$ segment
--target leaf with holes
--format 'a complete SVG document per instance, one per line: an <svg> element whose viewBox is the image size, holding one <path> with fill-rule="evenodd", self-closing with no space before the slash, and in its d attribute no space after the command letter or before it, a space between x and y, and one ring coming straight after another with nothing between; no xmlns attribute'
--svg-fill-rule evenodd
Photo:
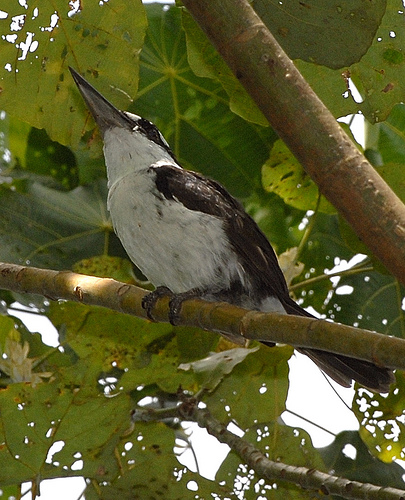
<svg viewBox="0 0 405 500"><path fill-rule="evenodd" d="M93 5L80 3L78 7L61 0L41 2L11 3L7 0L0 0L0 9L8 16L2 19L2 43L0 49L0 72L2 96L2 109L38 128L45 128L52 140L77 146L87 122L77 119L76 108L84 113L85 107L79 95L74 91L67 66L71 65L79 71L86 67L87 73L96 77L102 75L98 84L98 89L109 97L113 94L117 105L125 107L136 92L138 83L139 53L142 45L146 27L146 19L142 3L132 0L116 0L109 2L99 2Z"/></svg>
<svg viewBox="0 0 405 500"><path fill-rule="evenodd" d="M367 390L360 388L355 395L353 403L353 410L360 424L360 436L372 453L375 456L385 463L389 463L395 460L405 460L405 428L404 419L405 413L404 408L405 378L403 371L398 371L396 374L397 385L393 391L387 395L372 394Z"/></svg>
<svg viewBox="0 0 405 500"><path fill-rule="evenodd" d="M259 350L251 353L240 363L235 366L230 375L225 376L214 392L208 395L204 401L214 416L223 422L233 421L243 429L249 428L255 422L264 422L277 419L285 409L285 404L288 388L288 361L294 349L289 346L279 346L271 348L262 345Z"/></svg>
<svg viewBox="0 0 405 500"><path fill-rule="evenodd" d="M2 464L0 475L0 484L19 484L37 477L45 478L75 476L85 476L97 479L107 479L115 476L120 466L112 453L121 435L129 426L130 399L123 394L115 398L104 397L97 389L94 376L88 377L88 369L85 363L78 362L74 366L60 369L63 382L42 383L34 387L27 384L12 384L0 392L0 405L2 409L0 421L0 438L3 445L0 449L0 460ZM108 474L101 474L101 470L108 470ZM82 464L78 467L78 457Z"/></svg>

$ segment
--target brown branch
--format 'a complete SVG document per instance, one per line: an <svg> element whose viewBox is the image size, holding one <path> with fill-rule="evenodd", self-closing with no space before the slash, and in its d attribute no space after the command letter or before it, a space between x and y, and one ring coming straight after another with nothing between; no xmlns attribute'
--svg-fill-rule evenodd
<svg viewBox="0 0 405 500"><path fill-rule="evenodd" d="M273 128L284 141L325 195L353 227L359 237L397 278L405 285L405 207L359 151L316 95L246 0L183 0L184 4L201 27L266 117Z"/></svg>
<svg viewBox="0 0 405 500"><path fill-rule="evenodd" d="M180 394L183 403L175 408L156 409L150 408L139 408L135 410L132 419L133 423L140 422L161 421L166 418L174 418L178 417L183 420L196 422L199 426L215 437L222 443L226 444L259 476L270 482L283 482L292 483L303 488L321 492L325 495L338 495L343 498L356 499L379 500L383 498L387 500L405 500L405 491L393 488L377 486L369 483L363 483L328 474L315 469L293 466L270 460L254 445L230 432L225 425L215 419L209 411L198 407L198 400L194 398L187 398Z"/></svg>
<svg viewBox="0 0 405 500"><path fill-rule="evenodd" d="M220 333L231 338L236 342L243 343L246 339L271 341L301 347L314 348L367 360L394 369L405 369L405 340L335 323L310 318L246 310L229 304L203 301L195 299L183 303L179 325L194 326ZM39 294L53 300L69 300L91 305L96 305L143 318L147 315L141 305L143 296L149 291L107 278L92 277L71 272L40 269L10 264L0 263L0 288L20 293L30 293ZM157 321L168 321L168 298L159 300L154 310L154 316Z"/></svg>
<svg viewBox="0 0 405 500"><path fill-rule="evenodd" d="M335 476L313 469L288 465L281 462L271 461L258 449L254 445L230 432L225 426L214 418L207 409L199 409L195 399L188 398L178 408L178 413L182 419L195 421L201 427L205 429L222 443L226 444L259 476L271 482L278 481L293 483L305 489L309 489L321 492L325 495L337 495L343 498L349 499L388 500L405 500L405 491L388 487L383 487Z"/></svg>

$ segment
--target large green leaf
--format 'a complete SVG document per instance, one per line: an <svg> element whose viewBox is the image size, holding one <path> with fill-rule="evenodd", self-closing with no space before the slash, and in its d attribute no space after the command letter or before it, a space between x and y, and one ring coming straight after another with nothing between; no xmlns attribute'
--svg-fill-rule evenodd
<svg viewBox="0 0 405 500"><path fill-rule="evenodd" d="M121 442L117 452L120 457L121 471L113 481L90 486L86 491L86 500L109 500L160 499L181 500L190 498L209 498L215 495L217 499L229 492L224 486L206 479L182 466L178 463L173 451L175 444L175 436L173 430L161 423L137 423L133 435L128 439Z"/></svg>
<svg viewBox="0 0 405 500"><path fill-rule="evenodd" d="M186 57L187 51L185 37L181 25L180 10L176 8L162 9L161 5L147 5L149 28L141 55L140 82L138 96L129 110L146 117L156 123L165 136L184 167L199 171L225 184L237 196L247 196L259 183L261 166L267 158L269 149L276 135L268 128L258 128L229 112L228 98L218 82L196 76L191 69Z"/></svg>
<svg viewBox="0 0 405 500"><path fill-rule="evenodd" d="M11 383L0 391L0 440L5 446L0 447L0 484L7 485L56 477L82 476L91 479L92 483L86 497L92 498L103 489L103 498L133 498L134 491L171 491L175 498L183 498L189 479L197 481L199 490L204 497L208 491L223 491L222 487L213 484L185 470L176 475L179 466L174 451L175 430L161 423L144 424L137 422L134 431L129 414L135 402L128 394L133 391L141 396L144 392L136 390L138 386L128 386L119 376L136 371L143 386L154 384L156 376L165 375L165 363L171 366L177 363L173 327L167 324L156 324L104 309L71 303L53 303L47 315L60 332L64 353L41 344L38 338L14 328L14 320L0 317L0 355L11 338L29 343L31 350L28 354L44 358L39 368L51 371L50 382L22 383ZM166 376L170 383L175 383L175 365ZM153 364L150 380L142 368ZM180 372L184 387L187 376Z"/></svg>
<svg viewBox="0 0 405 500"><path fill-rule="evenodd" d="M353 252L348 248L341 236L338 223L338 217L334 215L328 215L321 213L317 213L308 218L304 219L305 225L312 225L305 247L299 257L299 261L305 264L304 269L300 276L295 280L293 289L296 296L300 300L302 307L307 307L311 306L320 313L327 314L328 297L332 286L330 280L325 272L333 269L337 262L343 259L348 260L353 256ZM301 239L303 236L303 232L305 229L301 231ZM310 220L313 216L316 220ZM307 284L306 280L311 280Z"/></svg>
<svg viewBox="0 0 405 500"><path fill-rule="evenodd" d="M405 104L398 104L393 109L385 122L374 126L373 129L365 129L377 136L377 141L370 146L376 148L380 154L383 164L405 164ZM377 134L375 134L375 129L377 129Z"/></svg>
<svg viewBox="0 0 405 500"><path fill-rule="evenodd" d="M302 237L302 233L299 229L304 213L300 210L295 209L289 205L286 205L282 199L273 193L266 193L263 191L256 191L246 200L244 204L247 211L255 220L271 242L278 255L288 249L298 245Z"/></svg>
<svg viewBox="0 0 405 500"><path fill-rule="evenodd" d="M297 61L298 67L316 92L336 116L342 116L351 112L361 111L371 123L384 121L394 106L405 99L405 59L403 53L405 37L402 8L402 4L396 0L388 0L386 9L372 43L363 57L357 62L351 65L343 65L342 69L331 71L312 63ZM361 99L354 100L349 89L346 86L348 77L352 79L361 94ZM327 36L322 41L327 50L333 51L334 46L328 42L331 37ZM379 2L382 9L385 2ZM354 36L358 37L358 30ZM350 46L353 48L356 42Z"/></svg>
<svg viewBox="0 0 405 500"><path fill-rule="evenodd" d="M133 363L134 359L140 356L148 349L152 350L152 345L158 344L163 349L174 335L172 326L164 323L154 324L145 320L106 309L68 302L70 303L52 303L47 314L53 324L63 335L62 341L68 343L79 357L84 358L88 357L97 360L103 370L111 369L112 364L120 369L126 368Z"/></svg>
<svg viewBox="0 0 405 500"><path fill-rule="evenodd" d="M222 421L234 421L243 429L251 427L254 422L264 422L276 420L285 409L285 404L288 388L288 360L292 353L292 348L288 346L270 348L263 346L257 351L249 354L245 360L234 367L231 374L225 377L213 393L207 396L204 400L215 417Z"/></svg>
<svg viewBox="0 0 405 500"><path fill-rule="evenodd" d="M343 261L349 261L356 253L347 246L347 241L342 238L338 217L318 214L306 247L299 259L306 265L304 271L294 283L294 291L304 307L312 306L315 310L329 318L342 323L401 337L405 336L405 317L401 306L404 290L392 276L374 270L372 261L367 260L355 269L341 270L333 285L328 275L335 267ZM310 280L307 285L306 280Z"/></svg>
<svg viewBox="0 0 405 500"><path fill-rule="evenodd" d="M182 14L182 22L187 38L187 53L190 66L196 75L212 79L219 81L229 96L230 102L230 109L240 116L249 121L267 126L268 122L241 84L234 76L230 69L212 45L196 22L188 12L184 10Z"/></svg>
<svg viewBox="0 0 405 500"><path fill-rule="evenodd" d="M402 5L398 0L384 0L373 2L365 8L362 0L352 0L336 7L321 1L309 4L292 0L281 3L263 0L257 0L255 3L281 45L294 59L296 65L313 89L337 118L361 110L365 117L373 123L385 119L394 105L405 100L405 62L403 51L405 33L403 20ZM187 20L184 24L188 38L187 51L195 73L210 78L217 78L231 97L233 111L251 121L262 123L256 106L252 106L250 99L220 59L198 27ZM349 85L350 76L362 94L362 102L353 98ZM322 31L326 32L326 36L320 35ZM352 22L357 27L354 31Z"/></svg>
<svg viewBox="0 0 405 500"><path fill-rule="evenodd" d="M73 264L81 259L103 254L107 252L125 255L118 240L112 232L112 228L106 208L106 186L104 180L90 186L77 188L67 193L52 189L39 183L26 180L14 180L6 178L0 186L0 259L7 262L23 263L46 268L62 269L71 268Z"/></svg>
<svg viewBox="0 0 405 500"><path fill-rule="evenodd" d="M113 451L119 440L119 436L129 425L130 399L123 394L113 399L106 398L97 391L96 382L93 375L92 384L86 386L87 369L84 363L76 363L73 370L69 368L61 368L62 381L54 380L53 382L40 384L35 387L22 383L12 384L0 392L0 403L2 410L0 424L1 441L7 444L0 449L2 467L0 480L1 484L17 484L24 481L48 478L83 475L99 479L107 479L106 474L100 472L100 467L108 471L108 479L115 476L118 465L113 457ZM56 441L62 445L63 451L50 456L49 451ZM107 447L108 453L102 453Z"/></svg>
<svg viewBox="0 0 405 500"><path fill-rule="evenodd" d="M45 128L52 140L77 147L87 121L78 118L74 110L79 109L84 112L84 105L77 92L73 92L72 82L67 67L68 63L97 79L99 90L111 98L112 94L117 105L125 107L136 92L138 80L139 58L146 27L146 20L142 2L135 0L117 0L95 4L68 5L62 0L40 2L36 0L29 1L25 4L11 3L7 0L0 0L0 9L8 16L2 18L2 43L0 47L1 108L38 128Z"/></svg>
<svg viewBox="0 0 405 500"><path fill-rule="evenodd" d="M69 303L57 305L52 304L48 316L61 333L63 341L67 343L80 358L87 358L103 372L106 378L110 372L119 380L119 387L128 392L137 390L142 386L155 386L169 393L176 393L179 387L194 389L196 386L193 374L178 370L180 356L177 344L176 329L169 324L155 324L138 318L99 308L82 306L77 304ZM213 340L210 334L206 335L211 338L211 342L206 342L202 350L202 357L208 356L209 348L213 347ZM188 331L189 338L194 334L192 329Z"/></svg>
<svg viewBox="0 0 405 500"><path fill-rule="evenodd" d="M405 202L405 170L404 166L405 162L405 104L398 104L393 109L385 122L366 128L368 133L366 140L370 138L369 143L372 153L378 157L378 165L377 170L403 202Z"/></svg>
<svg viewBox="0 0 405 500"><path fill-rule="evenodd" d="M351 76L358 87L364 100L357 106L371 123L384 121L395 105L405 100L405 58L403 52L405 40L405 30L403 19L402 4L396 0L388 0L387 9L376 35L372 45L360 62L353 65L350 69Z"/></svg>
<svg viewBox="0 0 405 500"><path fill-rule="evenodd" d="M312 0L310 4L295 0L286 0L281 3L268 0L254 0L253 7L287 53L293 59L300 59L337 69L347 66L359 61L369 48L386 9L387 0L379 0L370 2L365 6L363 0L347 0L340 5L322 0Z"/></svg>
<svg viewBox="0 0 405 500"><path fill-rule="evenodd" d="M3 135L3 139L2 144L3 148L2 155L2 168L17 165L21 167L25 167L26 153L28 142L28 138L31 128L28 124L9 115L5 114L0 121L0 129Z"/></svg>
<svg viewBox="0 0 405 500"><path fill-rule="evenodd" d="M98 498L113 499L117 498L132 499L135 493L144 498L146 493L160 496L163 492L171 498L185 498L188 482L192 479L198 482L199 491L204 499L212 491L222 492L224 488L206 480L180 466L173 451L175 443L174 431L162 423L136 424L135 431L129 434L131 401L123 392L113 397L106 397L96 390L94 372L86 369L87 363L78 362L75 366L60 371L61 380L33 387L26 384L13 384L0 392L0 403L2 410L0 420L0 437L3 445L0 449L1 470L0 479L2 487L29 481L36 483L47 478L83 476L92 480L86 492L86 498Z"/></svg>
<svg viewBox="0 0 405 500"><path fill-rule="evenodd" d="M47 175L51 177L61 184L66 189L72 189L78 185L78 174L75 156L68 147L62 145L55 141L51 141L44 130L32 127L28 137L25 164L26 169L33 172L38 175Z"/></svg>

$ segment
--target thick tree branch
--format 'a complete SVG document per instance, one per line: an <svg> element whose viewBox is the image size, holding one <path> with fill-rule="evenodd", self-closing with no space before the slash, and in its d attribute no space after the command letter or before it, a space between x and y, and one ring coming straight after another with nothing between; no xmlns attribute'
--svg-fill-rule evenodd
<svg viewBox="0 0 405 500"><path fill-rule="evenodd" d="M184 4L199 24L278 134L284 141L325 195L348 221L361 239L394 275L405 285L405 207L359 151L316 95L246 0L224 0L215 3L211 0L183 0Z"/></svg>
<svg viewBox="0 0 405 500"><path fill-rule="evenodd" d="M207 409L198 407L198 401L193 398L185 398L182 403L176 408L157 410L147 408L143 409L138 409L134 412L133 421L155 421L164 418L174 418L178 416L183 420L196 422L200 427L205 429L222 443L226 444L259 476L271 482L277 481L292 483L303 488L321 492L325 495L338 495L343 498L354 499L380 500L382 497L386 500L405 500L405 491L393 488L377 486L369 483L363 483L327 474L315 469L294 466L270 460L254 445L230 432L225 425L215 419Z"/></svg>
<svg viewBox="0 0 405 500"><path fill-rule="evenodd" d="M394 369L405 369L405 340L339 324L310 318L250 311L225 303L208 302L201 300L190 300L183 303L179 325L195 326L208 330L215 331L232 338L236 342L243 343L245 339L273 341L300 347L315 348L367 360ZM66 271L56 271L27 267L11 264L0 263L0 289L23 293L32 293L41 295L53 300L69 300L91 305L96 305L143 318L147 315L141 305L142 299L147 292L143 289L110 279L88 276ZM168 321L168 299L160 299L154 311L154 316L157 321Z"/></svg>

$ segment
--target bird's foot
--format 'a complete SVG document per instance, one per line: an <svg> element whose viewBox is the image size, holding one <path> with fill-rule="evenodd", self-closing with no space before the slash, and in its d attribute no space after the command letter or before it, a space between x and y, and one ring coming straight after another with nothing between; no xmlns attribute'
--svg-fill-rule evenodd
<svg viewBox="0 0 405 500"><path fill-rule="evenodd" d="M150 320L154 321L154 318L152 312L155 307L158 300L164 297L170 297L170 301L174 296L173 292L167 287L163 286L158 286L155 290L144 296L142 300L142 305L143 309L145 309L147 316Z"/></svg>
<svg viewBox="0 0 405 500"><path fill-rule="evenodd" d="M172 325L179 324L180 315L183 302L189 299L198 298L202 296L202 290L195 288L197 289L192 289L178 294L174 294L170 300L169 305L170 310L169 313L169 320Z"/></svg>
<svg viewBox="0 0 405 500"><path fill-rule="evenodd" d="M188 291L176 294L174 294L168 287L162 286L158 286L155 290L144 297L142 301L142 306L145 310L149 319L154 320L152 313L153 309L160 298L169 297L169 320L171 324L175 326L179 323L181 308L184 301L190 299L200 297L202 294L201 290L197 289L192 289Z"/></svg>

